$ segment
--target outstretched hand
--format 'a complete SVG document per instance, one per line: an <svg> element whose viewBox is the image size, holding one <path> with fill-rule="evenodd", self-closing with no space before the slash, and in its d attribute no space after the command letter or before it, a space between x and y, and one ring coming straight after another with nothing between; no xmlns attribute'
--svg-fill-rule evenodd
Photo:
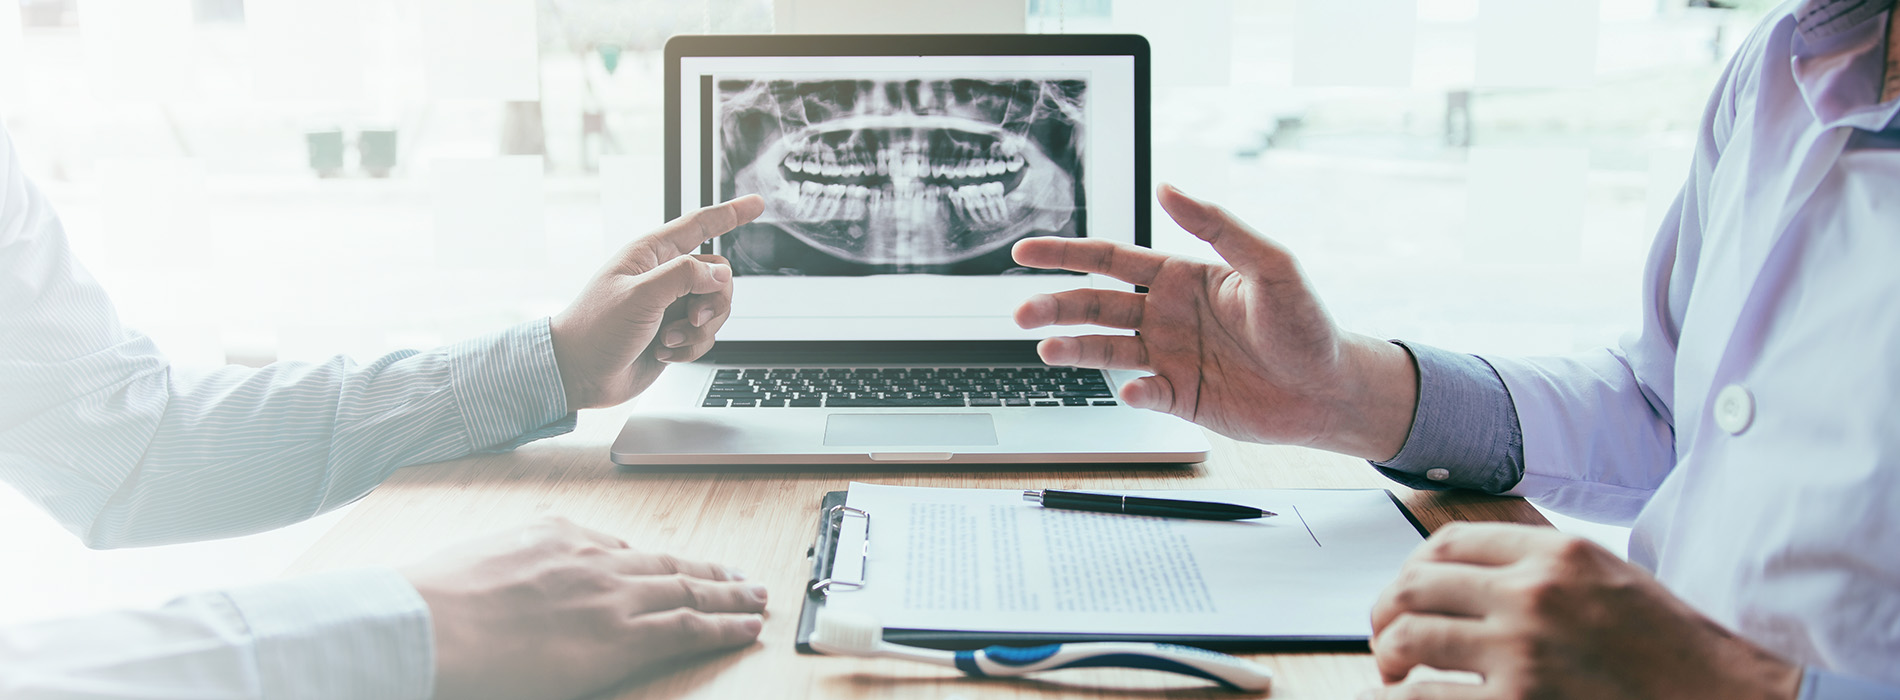
<svg viewBox="0 0 1900 700"><path fill-rule="evenodd" d="M1019 307L1014 318L1023 328L1083 324L1138 331L1138 335L1092 335L1044 339L1037 350L1049 364L1151 372L1121 388L1121 397L1128 405L1175 414L1237 439L1312 446L1378 460L1393 458L1406 438L1416 400L1416 370L1405 350L1389 343L1340 330L1325 311L1290 252L1221 209L1164 185L1157 195L1162 206L1181 227L1213 245L1227 264L1210 263L1105 240L1038 237L1017 242L1012 254L1021 265L1105 275L1149 289L1144 293L1086 288L1032 297Z"/></svg>
<svg viewBox="0 0 1900 700"><path fill-rule="evenodd" d="M651 385L667 363L694 361L710 350L716 333L730 315L732 296L732 269L722 256L692 254L701 244L756 218L763 210L763 200L754 194L688 213L629 243L591 280L578 298L551 321L552 342L570 410L621 404Z"/></svg>

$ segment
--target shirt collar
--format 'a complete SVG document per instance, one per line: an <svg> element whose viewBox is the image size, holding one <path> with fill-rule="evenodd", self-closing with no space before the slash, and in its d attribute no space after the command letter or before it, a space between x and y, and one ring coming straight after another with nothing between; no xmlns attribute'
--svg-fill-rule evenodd
<svg viewBox="0 0 1900 700"><path fill-rule="evenodd" d="M1803 0L1790 17L1795 25L1791 45L1793 77L1813 114L1825 127L1846 126L1872 131L1884 130L1900 110L1900 99L1883 104L1878 102L1885 65L1888 10L1895 9L1896 0Z"/></svg>

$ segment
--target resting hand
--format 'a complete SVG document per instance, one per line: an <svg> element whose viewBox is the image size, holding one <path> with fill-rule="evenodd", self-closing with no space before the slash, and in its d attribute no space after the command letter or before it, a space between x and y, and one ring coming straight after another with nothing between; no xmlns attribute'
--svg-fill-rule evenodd
<svg viewBox="0 0 1900 700"><path fill-rule="evenodd" d="M446 552L402 571L420 593L430 609L436 647L437 699L574 698L596 692L638 671L683 656L751 644L760 632L766 596L764 587L734 581L735 576L723 567L631 550L624 541L555 518Z"/></svg>
<svg viewBox="0 0 1900 700"><path fill-rule="evenodd" d="M551 321L552 342L570 410L620 404L651 385L667 363L693 361L710 350L715 334L729 316L732 296L732 270L723 257L690 254L703 243L757 217L763 210L763 200L754 195L688 213L626 245L589 283L577 299Z"/></svg>
<svg viewBox="0 0 1900 700"><path fill-rule="evenodd" d="M1567 698L1793 700L1802 670L1727 631L1676 598L1647 573L1593 543L1546 528L1493 524L1444 527L1417 550L1374 606L1372 651L1386 683L1400 683L1415 666L1474 672L1484 677L1482 685L1424 682L1393 686L1361 696L1377 700Z"/></svg>
<svg viewBox="0 0 1900 700"><path fill-rule="evenodd" d="M1131 406L1172 413L1238 439L1312 446L1381 461L1395 456L1408 434L1416 397L1416 369L1404 349L1366 336L1343 333L1324 311L1290 252L1221 210L1164 185L1158 194L1161 205L1182 228L1209 242L1228 264L1208 263L1109 241L1039 237L1019 241L1012 254L1025 266L1103 274L1149 289L1146 293L1084 289L1031 297L1015 312L1021 327L1086 324L1139 331L1137 336L1100 335L1046 339L1037 347L1049 364L1152 372L1122 388L1121 398Z"/></svg>

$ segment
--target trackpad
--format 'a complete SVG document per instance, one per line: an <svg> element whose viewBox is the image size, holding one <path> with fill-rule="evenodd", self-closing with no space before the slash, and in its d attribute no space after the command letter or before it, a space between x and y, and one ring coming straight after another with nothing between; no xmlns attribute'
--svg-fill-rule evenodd
<svg viewBox="0 0 1900 700"><path fill-rule="evenodd" d="M996 445L997 441L991 415L986 414L832 414L828 418L824 443L829 446L981 445Z"/></svg>

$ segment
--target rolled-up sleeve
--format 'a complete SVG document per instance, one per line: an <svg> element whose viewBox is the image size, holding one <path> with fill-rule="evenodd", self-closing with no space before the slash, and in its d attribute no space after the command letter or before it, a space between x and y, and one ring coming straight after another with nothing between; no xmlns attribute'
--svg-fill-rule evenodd
<svg viewBox="0 0 1900 700"><path fill-rule="evenodd" d="M1393 341L1409 350L1416 364L1419 378L1418 399L1409 435L1398 454L1387 462L1372 462L1383 474L1409 487L1430 490L1461 488L1501 494L1516 485L1524 473L1522 437L1514 405L1504 382L1487 362L1477 356L1447 351L1423 344Z"/></svg>

